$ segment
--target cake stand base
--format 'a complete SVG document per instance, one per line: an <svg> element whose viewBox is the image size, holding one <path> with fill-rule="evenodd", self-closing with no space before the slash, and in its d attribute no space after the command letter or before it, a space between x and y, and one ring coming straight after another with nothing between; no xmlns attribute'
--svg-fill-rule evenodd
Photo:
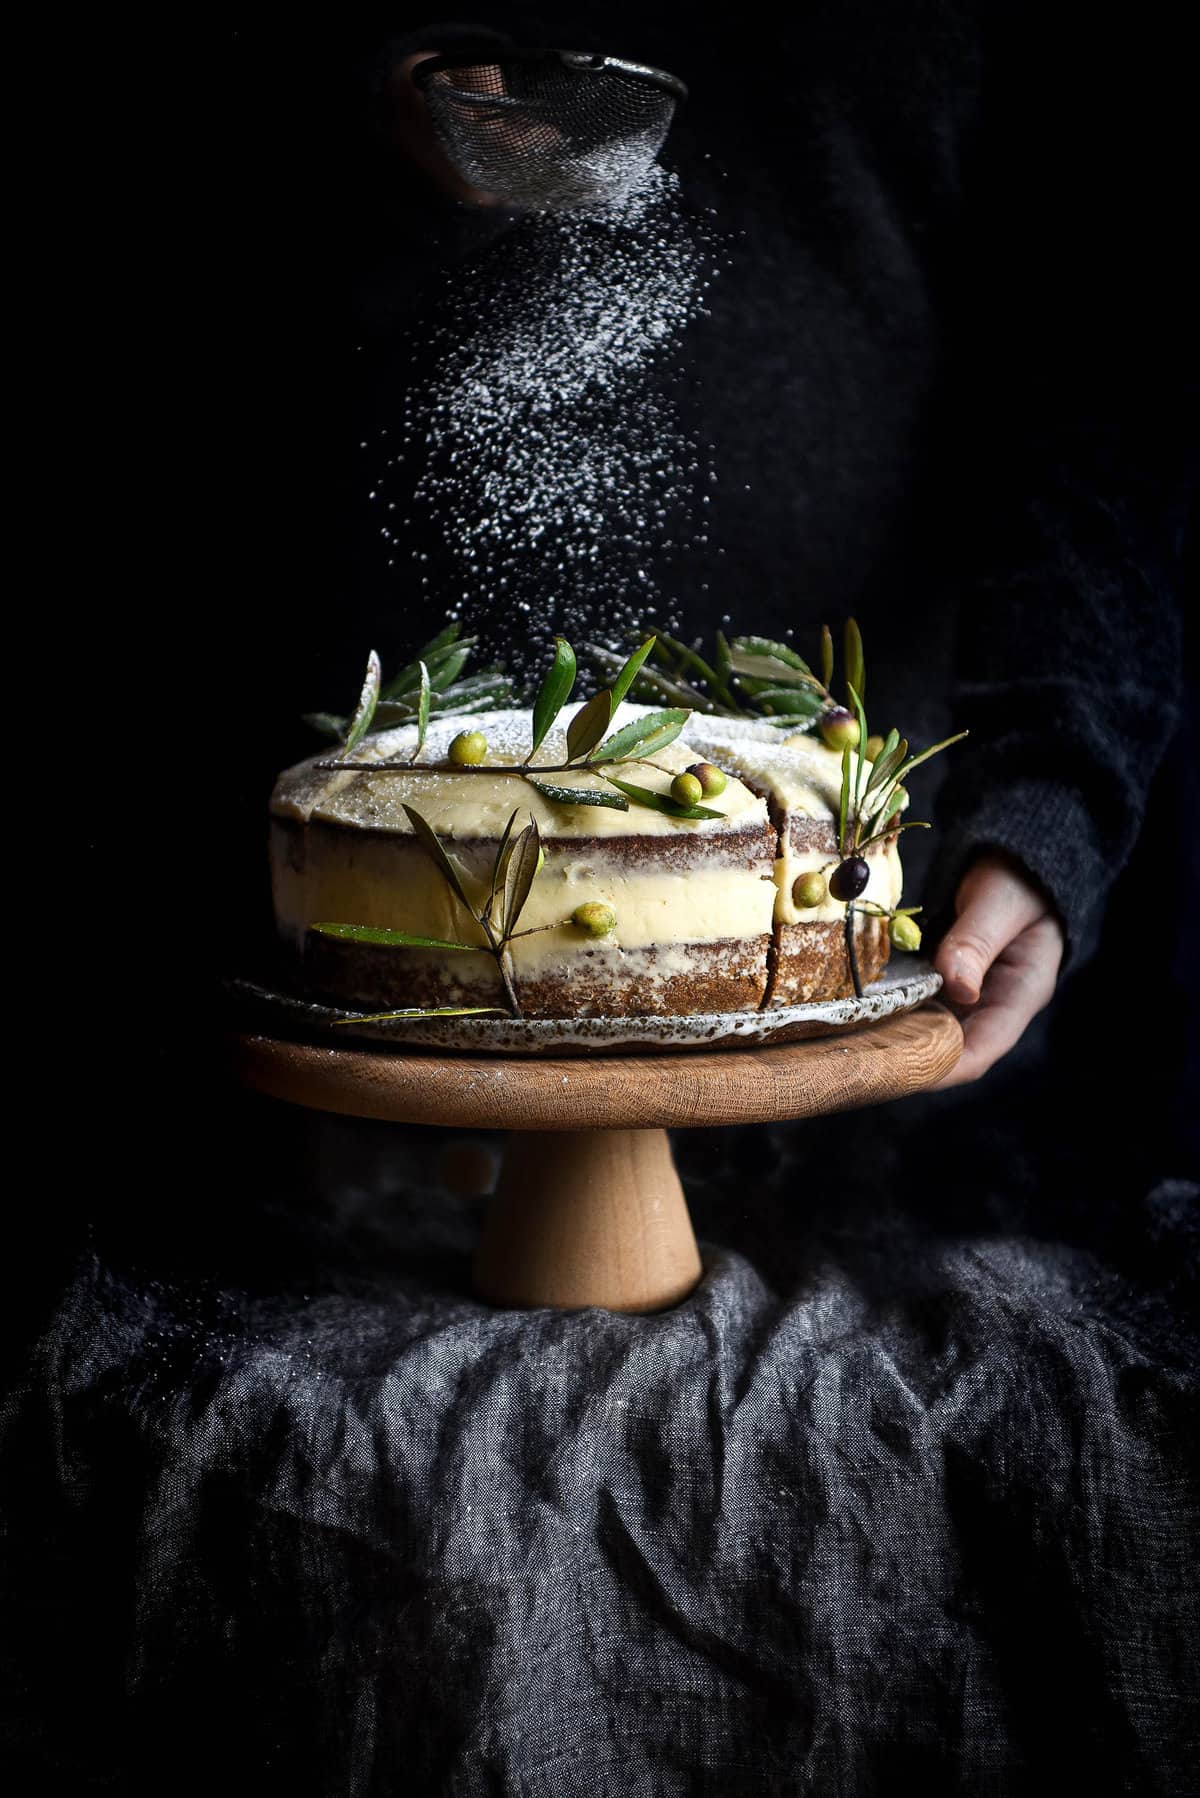
<svg viewBox="0 0 1200 1798"><path fill-rule="evenodd" d="M240 1034L231 1042L236 1077L257 1091L302 1106L365 1118L508 1133L504 1167L475 1259L476 1289L487 1300L506 1306L602 1307L631 1313L662 1309L682 1300L700 1278L701 1265L682 1189L671 1158L666 1130L798 1119L899 1098L934 1085L962 1054L962 1028L948 1009L932 1003L864 1027L795 1043L672 1054L664 1052L554 1059L429 1053L300 1042L259 1034Z"/></svg>
<svg viewBox="0 0 1200 1798"><path fill-rule="evenodd" d="M501 1178L474 1259L474 1283L478 1294L499 1305L573 1307L594 1304L621 1311L650 1311L675 1304L693 1290L702 1270L689 1213L664 1129L513 1133L507 1139Z"/></svg>

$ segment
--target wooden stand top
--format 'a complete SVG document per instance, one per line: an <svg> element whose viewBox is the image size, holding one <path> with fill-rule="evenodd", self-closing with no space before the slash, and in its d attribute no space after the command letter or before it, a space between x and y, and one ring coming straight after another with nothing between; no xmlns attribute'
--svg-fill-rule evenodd
<svg viewBox="0 0 1200 1798"><path fill-rule="evenodd" d="M880 1103L930 1088L955 1065L962 1051L962 1029L952 1013L935 1002L867 1027L784 1045L694 1052L551 1058L508 1058L318 1045L247 1033L233 1039L234 1070L244 1083L263 1094L311 1108L379 1120L449 1127L529 1131L679 1128L791 1120Z"/></svg>

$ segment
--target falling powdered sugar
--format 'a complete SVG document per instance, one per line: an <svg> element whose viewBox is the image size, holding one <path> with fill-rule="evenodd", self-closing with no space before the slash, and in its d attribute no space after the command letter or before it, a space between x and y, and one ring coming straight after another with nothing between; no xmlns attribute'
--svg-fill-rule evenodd
<svg viewBox="0 0 1200 1798"><path fill-rule="evenodd" d="M453 273L415 349L400 446L373 489L388 518L380 530L394 567L417 557L428 596L516 659L540 654L554 629L620 644L628 627L653 614L669 623L676 595L664 591L652 564L680 548L703 542L711 457L684 428L672 381L686 372L669 362L686 327L705 311L704 295L715 274L717 234L709 220L684 214L674 174L645 165L609 207L538 213L515 221L480 258ZM431 566L425 546L432 530L436 548Z"/></svg>

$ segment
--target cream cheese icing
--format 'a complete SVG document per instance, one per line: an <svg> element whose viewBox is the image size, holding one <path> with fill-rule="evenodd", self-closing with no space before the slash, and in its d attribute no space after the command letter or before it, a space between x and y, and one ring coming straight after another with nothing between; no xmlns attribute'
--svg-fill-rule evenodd
<svg viewBox="0 0 1200 1798"><path fill-rule="evenodd" d="M776 808L804 818L838 818L842 776L842 752L829 747L817 735L796 733L781 736L779 729L757 722L694 716L688 726L689 741L726 769L750 780L758 790L765 791Z"/></svg>
<svg viewBox="0 0 1200 1798"><path fill-rule="evenodd" d="M531 713L518 709L432 720L420 760L446 764L431 771L333 770L316 765L337 755L327 750L280 774L273 795L272 873L278 931L299 950L311 925L323 921L353 923L484 945L483 935L432 863L415 851L405 801L425 815L455 860L469 895L481 908L487 896L495 847L514 809L518 828L532 815L549 851L521 915L522 932L509 949L516 976L569 975L582 953L640 956L651 950L662 974L687 974L687 946L766 939L774 926L840 923L846 906L828 896L819 907L798 909L791 898L796 878L813 869L829 872L836 857L815 848L793 849L787 822L793 817L826 821L835 832L841 784L841 754L809 734L782 735L760 720L731 720L693 714L684 736L653 755L654 766L633 762L613 771L657 792L668 792L673 775L699 759L714 760L729 776L723 794L704 802L722 815L712 820L680 820L644 807L562 806L545 799L526 779L457 770L446 762L450 742L461 730L478 729L488 738L487 768L519 765L529 754ZM644 856L605 850L606 839L674 839L749 832L752 843L757 826L763 848L743 864L663 857L648 840ZM888 910L900 900L902 873L894 840L867 851L870 879L862 898ZM354 753L355 762L402 762L415 758L416 730L408 725L373 735ZM618 922L599 950L567 921L577 905L591 900L612 906ZM489 964L473 956L446 953L447 981L467 987ZM565 718L540 747L535 765L550 769L567 758ZM614 791L598 773L573 769L545 776L555 784ZM659 708L626 705L619 708L612 731ZM772 867L768 842L772 827L779 837Z"/></svg>
<svg viewBox="0 0 1200 1798"><path fill-rule="evenodd" d="M768 819L764 801L734 777L722 794L706 804L723 815L721 820L680 820L641 806L624 811L600 806L563 806L546 799L526 780L446 769L408 774L324 770L316 764L334 757L326 750L280 775L270 805L275 816L353 825L362 829L407 835L413 830L403 809L405 800L421 811L438 834L452 840L499 839L513 810L533 817L544 837L672 836L710 833ZM519 764L525 760L531 739L529 710L506 710L432 721L420 759L425 762L445 761L451 740L462 730L479 729L488 739L487 767ZM665 795L675 775L697 759L696 751L678 739L652 756L658 767L632 762L613 769L618 776ZM355 762L407 761L415 757L416 728L403 726L370 736L355 753ZM566 720L552 730L538 751L535 766L552 767L567 760ZM616 791L598 773L572 768L545 778L555 784L610 793ZM626 704L619 707L610 730L616 730L656 709Z"/></svg>
<svg viewBox="0 0 1200 1798"><path fill-rule="evenodd" d="M516 968L532 971L582 947L583 940L568 920L580 903L600 901L616 911L617 927L605 940L612 948L636 949L674 941L705 943L756 936L771 931L776 891L770 876L756 869L696 866L684 870L588 855L553 857L536 878L520 919L520 929L540 932L513 942ZM313 922L347 922L486 946L483 934L431 862L385 837L338 835L310 845L298 867L281 844L273 857L275 910L280 933L299 947ZM484 905L490 873L455 856L470 897Z"/></svg>

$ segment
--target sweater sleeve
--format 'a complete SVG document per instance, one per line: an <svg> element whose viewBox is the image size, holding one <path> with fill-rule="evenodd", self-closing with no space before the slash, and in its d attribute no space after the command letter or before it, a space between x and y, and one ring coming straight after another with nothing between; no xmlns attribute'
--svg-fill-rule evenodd
<svg viewBox="0 0 1200 1798"><path fill-rule="evenodd" d="M1151 780L1179 718L1184 534L1196 484L1188 380L1181 171L1185 161L1152 23L1108 42L1095 12L1090 26L1056 14L1056 27L1014 32L994 47L964 217L949 358L955 393L946 414L957 470L949 536L957 620L952 702L955 726L971 736L950 750L938 811L939 847L928 889L931 930L939 934L953 916L953 890L975 854L992 847L1015 857L1048 894L1065 928L1068 960L1077 965L1093 948L1108 889L1131 854Z"/></svg>

